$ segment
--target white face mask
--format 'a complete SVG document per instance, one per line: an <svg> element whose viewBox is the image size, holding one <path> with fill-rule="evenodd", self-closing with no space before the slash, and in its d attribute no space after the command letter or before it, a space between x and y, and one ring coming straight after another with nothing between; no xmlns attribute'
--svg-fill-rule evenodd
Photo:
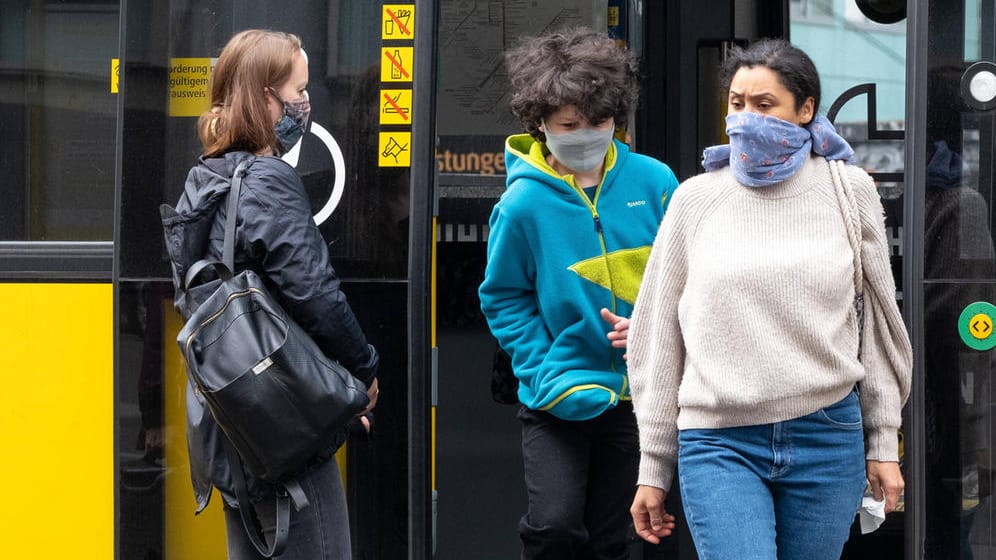
<svg viewBox="0 0 996 560"><path fill-rule="evenodd" d="M547 147L556 159L566 167L576 172L587 172L595 169L602 163L613 138L614 131L611 127L604 130L589 128L581 128L573 131L561 133L551 133L548 129L545 131Z"/></svg>

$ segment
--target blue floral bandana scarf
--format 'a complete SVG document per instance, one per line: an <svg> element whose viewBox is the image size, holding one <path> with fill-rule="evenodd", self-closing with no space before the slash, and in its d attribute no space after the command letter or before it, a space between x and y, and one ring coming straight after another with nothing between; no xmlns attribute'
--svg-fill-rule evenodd
<svg viewBox="0 0 996 560"><path fill-rule="evenodd" d="M708 172L730 165L734 175L742 184L754 187L763 187L784 181L799 170L812 153L822 156L829 160L844 160L852 164L854 153L847 141L837 134L835 129L825 116L818 115L807 126L801 127L773 116L744 111L728 115L726 132L730 139L730 144L708 147L703 154L703 166Z"/></svg>

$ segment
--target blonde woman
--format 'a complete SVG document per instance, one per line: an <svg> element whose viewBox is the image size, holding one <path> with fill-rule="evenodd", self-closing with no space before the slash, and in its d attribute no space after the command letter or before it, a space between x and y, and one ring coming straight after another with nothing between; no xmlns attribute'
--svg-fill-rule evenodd
<svg viewBox="0 0 996 560"><path fill-rule="evenodd" d="M304 135L310 114L307 59L299 38L287 33L249 29L232 37L218 59L212 82L212 108L199 118L198 129L204 149L199 162L190 171L176 212L186 225L168 231L166 240L174 268L174 283L181 282L187 266L205 257L220 260L228 192L233 172L240 163L249 162L239 198L235 253L236 269L254 269L300 326L310 334L325 354L338 360L369 388L370 408L376 404L378 356L359 326L331 266L326 245L312 219L310 205L301 180L293 168L277 156L291 149ZM337 464L334 459L335 441L318 454L296 476L310 505L291 512L289 536L281 560L349 559L351 555L346 500ZM188 442L194 488L199 509L206 506L213 488L218 489L225 503L229 558L235 560L262 558L250 541L240 515L232 481L232 470L220 443L223 436L197 394L188 386ZM246 475L256 517L268 543L274 541L274 495L279 488ZM177 307L185 305L178 291Z"/></svg>

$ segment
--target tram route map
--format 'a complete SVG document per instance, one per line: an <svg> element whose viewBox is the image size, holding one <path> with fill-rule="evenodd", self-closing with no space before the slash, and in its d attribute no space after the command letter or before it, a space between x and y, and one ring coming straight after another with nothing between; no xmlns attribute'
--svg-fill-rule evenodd
<svg viewBox="0 0 996 560"><path fill-rule="evenodd" d="M581 25L604 29L607 0L592 0L581 2L574 0L461 0L441 3L439 35L439 61L441 81L438 92L438 126L442 135L505 135L519 131L519 127L508 108L507 77L502 58L505 49L515 45L520 37L537 35L549 30Z"/></svg>

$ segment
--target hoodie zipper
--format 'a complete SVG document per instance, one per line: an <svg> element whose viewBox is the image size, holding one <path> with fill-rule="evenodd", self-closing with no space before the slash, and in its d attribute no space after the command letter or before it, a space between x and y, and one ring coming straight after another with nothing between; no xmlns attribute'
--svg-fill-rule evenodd
<svg viewBox="0 0 996 560"><path fill-rule="evenodd" d="M595 231L598 237L600 243L602 254L608 274L610 284L611 304L610 309L613 313L617 313L616 297L614 293L614 279L612 274L612 270L608 262L608 253L604 235L604 229L597 208L597 203L601 193L602 181L596 187L594 199L589 198L582 188L574 183L570 185L575 192L581 199L592 215ZM616 371L616 367L614 351L610 345L609 350L609 366L612 371ZM604 183L604 176L602 180Z"/></svg>

